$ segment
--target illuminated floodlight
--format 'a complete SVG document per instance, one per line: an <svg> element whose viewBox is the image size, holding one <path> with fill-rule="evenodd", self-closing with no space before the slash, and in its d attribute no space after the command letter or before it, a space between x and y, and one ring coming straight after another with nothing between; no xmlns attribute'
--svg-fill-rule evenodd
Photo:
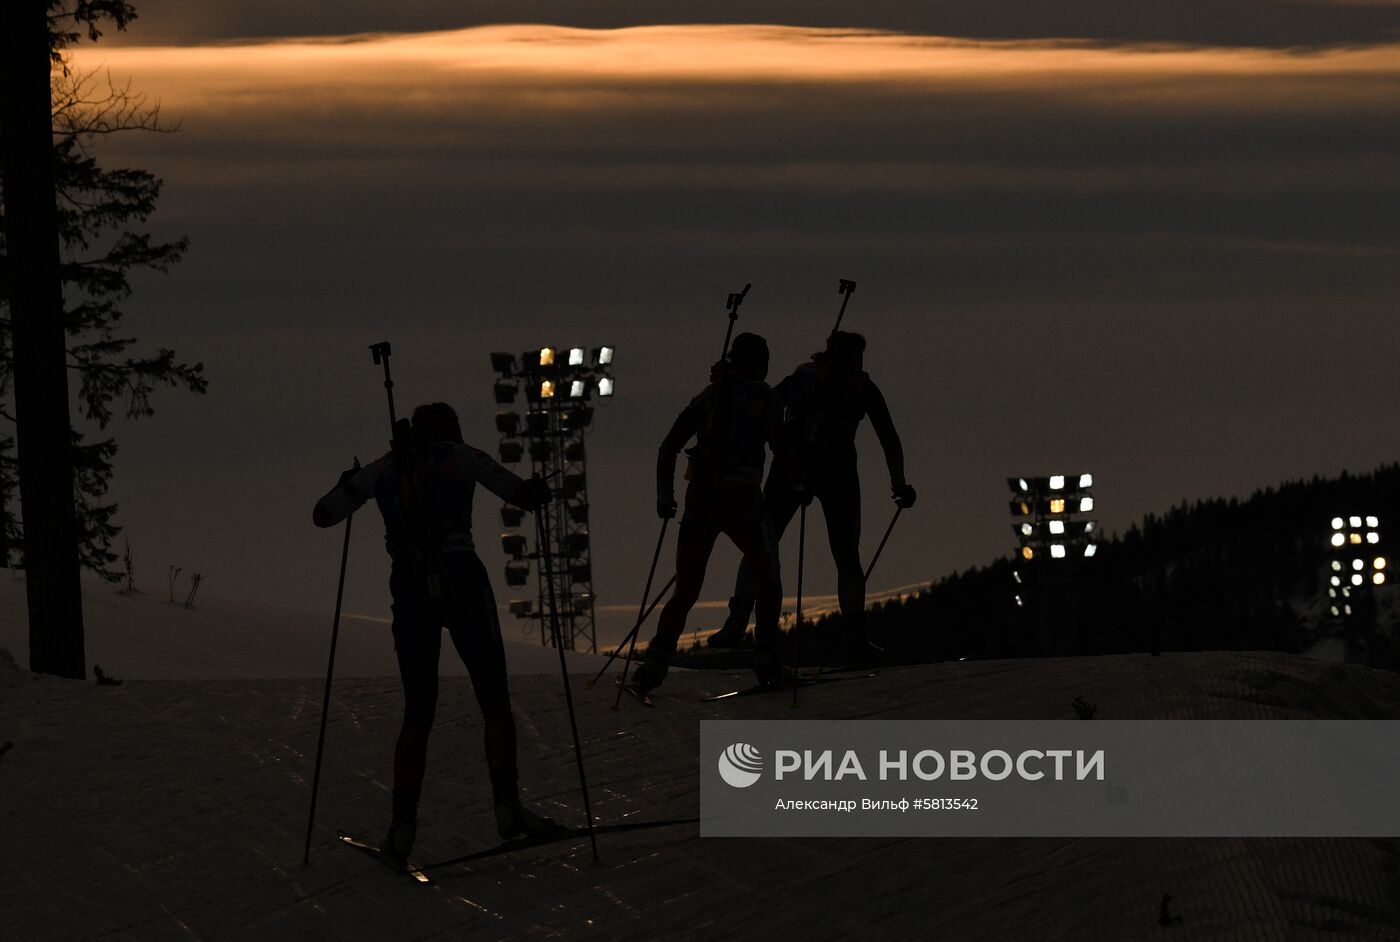
<svg viewBox="0 0 1400 942"><path fill-rule="evenodd" d="M1339 547L1343 546L1346 540L1343 533L1338 532L1333 534L1331 541L1331 545L1334 547Z"/></svg>
<svg viewBox="0 0 1400 942"><path fill-rule="evenodd" d="M1379 556L1373 560L1373 567L1377 570L1384 570L1387 566L1387 561L1385 557Z"/></svg>
<svg viewBox="0 0 1400 942"><path fill-rule="evenodd" d="M1362 559L1358 558L1352 561L1352 568L1357 571L1361 571L1364 567L1364 563Z"/></svg>
<svg viewBox="0 0 1400 942"><path fill-rule="evenodd" d="M1063 535L1065 532L1065 524L1063 520L1053 520L1048 522L1049 534L1056 535Z"/></svg>
<svg viewBox="0 0 1400 942"><path fill-rule="evenodd" d="M1023 581L1018 571L1014 569L1012 573L1014 581L1018 584L1023 584Z"/></svg>
<svg viewBox="0 0 1400 942"><path fill-rule="evenodd" d="M1366 526L1373 529L1378 527L1378 517L1374 516L1366 516Z"/></svg>
<svg viewBox="0 0 1400 942"><path fill-rule="evenodd" d="M585 355L583 348L570 348L568 356L568 366L575 367L584 365Z"/></svg>
<svg viewBox="0 0 1400 942"><path fill-rule="evenodd" d="M1062 544L1055 543L1051 545L1050 549L1052 558L1065 558L1066 554L1066 547Z"/></svg>
<svg viewBox="0 0 1400 942"><path fill-rule="evenodd" d="M540 399L546 399L553 398L556 394L556 385L555 381L546 379L540 382Z"/></svg>
<svg viewBox="0 0 1400 942"><path fill-rule="evenodd" d="M1015 516L1029 516L1031 513L1031 507L1029 501L1019 500L1014 500L1010 502L1011 513Z"/></svg>
<svg viewBox="0 0 1400 942"><path fill-rule="evenodd" d="M1066 501L1062 498L1052 498L1049 502L1050 513L1055 514L1064 513L1066 508Z"/></svg>
<svg viewBox="0 0 1400 942"><path fill-rule="evenodd" d="M571 381L569 394L570 398L577 399L585 397L587 389L587 385L585 381L581 379L575 379Z"/></svg>
<svg viewBox="0 0 1400 942"><path fill-rule="evenodd" d="M1357 529L1361 528L1362 524L1362 518L1359 516L1351 516L1349 519L1349 523L1352 528Z"/></svg>
<svg viewBox="0 0 1400 942"><path fill-rule="evenodd" d="M1023 478L1018 478L1017 483L1018 489L1023 492L1027 492L1031 489L1029 483Z"/></svg>
<svg viewBox="0 0 1400 942"><path fill-rule="evenodd" d="M1354 532L1349 535L1349 542L1354 545L1360 545L1362 542L1362 534Z"/></svg>
<svg viewBox="0 0 1400 942"><path fill-rule="evenodd" d="M1328 592L1329 598L1337 598L1337 590L1334 588L1329 588Z"/></svg>
<svg viewBox="0 0 1400 942"><path fill-rule="evenodd" d="M541 367L545 367L554 365L556 353L555 349L551 347L542 347L539 352L538 362Z"/></svg>
<svg viewBox="0 0 1400 942"><path fill-rule="evenodd" d="M1341 571L1342 567L1340 560L1333 560L1331 565L1334 571Z"/></svg>
<svg viewBox="0 0 1400 942"><path fill-rule="evenodd" d="M1065 486L1065 475L1051 475L1049 479L1049 488L1052 490L1062 490Z"/></svg>
<svg viewBox="0 0 1400 942"><path fill-rule="evenodd" d="M1330 609L1331 615L1334 617L1340 617L1340 611L1338 607L1334 605Z"/></svg>
<svg viewBox="0 0 1400 942"><path fill-rule="evenodd" d="M1091 497L1082 497L1079 502L1079 512L1091 512L1094 508L1094 499Z"/></svg>
<svg viewBox="0 0 1400 942"><path fill-rule="evenodd" d="M1095 521L1086 521L1084 525L1084 533L1089 534L1094 532L1096 528L1096 524Z"/></svg>
<svg viewBox="0 0 1400 942"><path fill-rule="evenodd" d="M1034 559L1034 550L1029 546L1023 546L1020 551L1022 558L1028 561Z"/></svg>
<svg viewBox="0 0 1400 942"><path fill-rule="evenodd" d="M1351 578L1352 585L1359 586L1363 584L1363 577L1359 574L1354 574Z"/></svg>
<svg viewBox="0 0 1400 942"><path fill-rule="evenodd" d="M593 359L595 365L602 366L607 366L613 364L614 354L614 348L610 346L602 346L594 349Z"/></svg>
<svg viewBox="0 0 1400 942"><path fill-rule="evenodd" d="M1349 616L1353 613L1352 607L1349 604L1344 606L1344 613Z"/></svg>
<svg viewBox="0 0 1400 942"><path fill-rule="evenodd" d="M1015 603L1017 607L1024 607L1024 601L1022 597L1018 594L1014 596Z"/></svg>
<svg viewBox="0 0 1400 942"><path fill-rule="evenodd" d="M1350 598L1352 589L1351 591L1351 586L1341 587L1341 593L1343 598Z"/></svg>
<svg viewBox="0 0 1400 942"><path fill-rule="evenodd" d="M600 377L598 381L598 392L601 397L611 397L614 393L614 382L612 378L608 377Z"/></svg>
<svg viewBox="0 0 1400 942"><path fill-rule="evenodd" d="M1080 474L1078 487L1082 489L1087 489L1093 487L1093 475L1089 473Z"/></svg>
<svg viewBox="0 0 1400 942"><path fill-rule="evenodd" d="M1340 530L1344 528L1345 523L1341 517L1334 517L1331 522L1332 530Z"/></svg>
<svg viewBox="0 0 1400 942"><path fill-rule="evenodd" d="M1090 543L1085 546L1084 555L1087 559L1096 556L1097 544Z"/></svg>
<svg viewBox="0 0 1400 942"><path fill-rule="evenodd" d="M1029 523L1021 523L1018 528L1019 532L1022 536L1029 537L1033 535L1034 529L1033 525Z"/></svg>
<svg viewBox="0 0 1400 942"><path fill-rule="evenodd" d="M1340 577L1336 576L1332 576L1330 581L1332 586L1340 586L1341 582Z"/></svg>
<svg viewBox="0 0 1400 942"><path fill-rule="evenodd" d="M1372 580L1375 585L1379 586L1384 584L1386 580L1386 575L1382 572L1377 572L1373 574Z"/></svg>
<svg viewBox="0 0 1400 942"><path fill-rule="evenodd" d="M1369 544L1375 544L1379 543L1379 536L1378 532L1372 531L1366 534L1366 542Z"/></svg>

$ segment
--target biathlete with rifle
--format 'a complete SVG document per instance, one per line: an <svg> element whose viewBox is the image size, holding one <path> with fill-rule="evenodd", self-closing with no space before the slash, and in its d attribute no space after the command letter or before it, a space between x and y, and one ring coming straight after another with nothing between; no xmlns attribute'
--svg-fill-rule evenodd
<svg viewBox="0 0 1400 942"><path fill-rule="evenodd" d="M698 442L689 452L684 513L679 527L675 590L659 616L657 630L633 679L643 693L662 684L690 611L699 597L707 564L718 535L725 534L741 552L752 577L756 610L754 671L760 683L775 683L782 677L777 644L782 591L777 541L764 504L762 486L766 445L777 455L784 453L780 406L766 380L770 354L765 340L756 334L743 333L735 337L725 359L716 364L708 386L685 407L660 445L657 464L657 513L665 520L675 515L674 475L677 457L692 436Z"/></svg>
<svg viewBox="0 0 1400 942"><path fill-rule="evenodd" d="M855 435L860 422L868 416L882 446L894 501L900 509L913 506L917 494L905 479L903 450L883 395L863 367L864 339L861 335L837 330L830 335L825 348L779 383L774 393L785 409L784 436L787 448L776 455L763 493L772 527L779 538L799 507L807 488L822 504L830 549L837 567L839 603L847 646L843 654L849 664L864 665L877 661L880 652L864 635L865 583L859 552L861 524L860 490ZM739 568L727 622L707 640L711 646L737 646L742 642L763 582L761 572L746 557Z"/></svg>
<svg viewBox="0 0 1400 942"><path fill-rule="evenodd" d="M441 401L417 407L411 421L396 422L393 450L368 466L345 471L336 486L316 503L312 521L319 527L332 527L374 497L384 521L387 550L391 557L392 630L405 700L404 718L395 748L391 822L380 851L397 862L406 862L414 842L429 737L437 704L441 630L445 627L467 669L484 718L486 758L493 791L498 832L503 839L543 836L558 830L554 822L529 810L520 801L517 780L516 728L508 689L505 654L494 595L485 569L472 544L472 501L477 484L520 508L534 512L553 498L549 489L538 477L524 481L480 450L464 444L456 412Z"/></svg>

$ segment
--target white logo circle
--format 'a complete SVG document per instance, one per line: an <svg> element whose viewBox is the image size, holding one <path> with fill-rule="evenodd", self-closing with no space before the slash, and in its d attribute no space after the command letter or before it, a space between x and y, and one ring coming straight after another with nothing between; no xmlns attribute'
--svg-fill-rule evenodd
<svg viewBox="0 0 1400 942"><path fill-rule="evenodd" d="M762 756L757 748L746 743L737 743L730 746L721 753L718 762L718 769L721 776L728 785L737 788L748 788L760 779L763 767Z"/></svg>

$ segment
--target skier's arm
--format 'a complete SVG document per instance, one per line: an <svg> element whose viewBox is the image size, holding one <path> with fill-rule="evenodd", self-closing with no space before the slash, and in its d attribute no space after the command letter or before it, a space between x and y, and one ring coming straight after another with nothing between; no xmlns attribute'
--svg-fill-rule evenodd
<svg viewBox="0 0 1400 942"><path fill-rule="evenodd" d="M896 431L885 400L877 386L872 381L866 383L866 411L883 449L891 483L892 489L898 491L906 486L904 467L904 456L900 439Z"/></svg>
<svg viewBox="0 0 1400 942"><path fill-rule="evenodd" d="M317 502L313 511L313 522L316 526L324 528L333 526L346 518L365 503L372 496L375 481L392 456L387 454L366 467L348 469L343 473L337 485Z"/></svg>
<svg viewBox="0 0 1400 942"><path fill-rule="evenodd" d="M767 442L773 457L774 464L782 463L790 468L799 468L798 456L794 449L783 425L783 405L776 391L762 402L763 413L760 417Z"/></svg>
<svg viewBox="0 0 1400 942"><path fill-rule="evenodd" d="M697 412L693 402L683 410L675 421L659 447L656 471L656 494L658 513L665 507L671 507L670 514L674 514L675 505L674 484L675 467L680 451L689 440L696 435L699 427Z"/></svg>
<svg viewBox="0 0 1400 942"><path fill-rule="evenodd" d="M454 447L453 458L447 469L449 476L476 481L499 498L527 510L533 510L548 499L539 491L548 489L531 484L501 465L487 453L467 445L459 444Z"/></svg>

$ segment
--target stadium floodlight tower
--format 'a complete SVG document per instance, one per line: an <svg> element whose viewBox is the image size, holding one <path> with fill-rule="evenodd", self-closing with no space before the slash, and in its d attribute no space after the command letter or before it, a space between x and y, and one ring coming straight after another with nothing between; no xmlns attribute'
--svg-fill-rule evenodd
<svg viewBox="0 0 1400 942"><path fill-rule="evenodd" d="M521 463L528 454L532 473L546 480L558 498L549 508L545 544L530 550L528 536L518 531L524 523L524 512L507 504L502 507L502 549L510 558L505 573L508 586L519 588L529 584L531 561L537 565L537 599L511 599L508 611L517 618L539 620L541 643L551 645L551 631L545 620L550 589L541 560L548 554L562 642L567 649L596 651L595 599L592 576L585 438L594 418L593 395L604 401L612 397L615 383L611 371L615 351L612 346L562 348L546 346L524 352L519 358L509 353L491 353L496 379L493 391L498 405L513 405L523 389L527 409L524 415L511 411L496 412L496 427L500 434L499 457L503 464Z"/></svg>
<svg viewBox="0 0 1400 942"><path fill-rule="evenodd" d="M1344 515L1331 518L1328 534L1328 562L1325 574L1328 586L1329 613L1333 618L1346 619L1354 614L1354 603L1360 594L1386 584L1388 577L1388 559L1383 553L1379 518L1374 515Z"/></svg>
<svg viewBox="0 0 1400 942"><path fill-rule="evenodd" d="M1059 588L1066 606L1074 597L1068 590L1068 578L1075 561L1094 558L1098 551L1098 521L1089 516L1095 511L1094 476L1087 472L1075 475L1053 475L1006 478L1012 497L1009 504L1017 543L1013 572L1015 604L1019 610L1027 607L1026 594L1031 595L1038 642L1057 648L1074 647L1068 636L1077 633L1072 623L1053 633L1063 636L1057 641L1048 638L1049 596Z"/></svg>

